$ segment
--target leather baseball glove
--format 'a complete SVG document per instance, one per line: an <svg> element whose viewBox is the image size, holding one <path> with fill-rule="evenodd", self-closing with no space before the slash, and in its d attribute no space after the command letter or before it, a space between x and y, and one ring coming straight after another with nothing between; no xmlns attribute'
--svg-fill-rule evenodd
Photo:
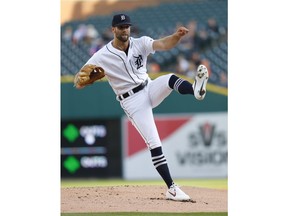
<svg viewBox="0 0 288 216"><path fill-rule="evenodd" d="M87 64L82 67L79 72L75 75L74 80L74 87L78 88L79 89L84 88L85 86L93 84L96 81L104 77L105 76L105 72L103 68L95 65L89 64Z"/></svg>

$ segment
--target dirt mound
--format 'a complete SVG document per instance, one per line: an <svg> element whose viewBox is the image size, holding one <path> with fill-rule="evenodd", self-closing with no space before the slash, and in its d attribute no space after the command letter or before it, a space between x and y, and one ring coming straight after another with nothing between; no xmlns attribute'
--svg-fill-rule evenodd
<svg viewBox="0 0 288 216"><path fill-rule="evenodd" d="M84 212L228 212L227 205L227 190L199 188L185 186L181 187L193 200L189 202L178 202L167 200L165 198L166 187L162 186L137 186L126 185L122 186L98 187L83 187L61 188L61 213Z"/></svg>

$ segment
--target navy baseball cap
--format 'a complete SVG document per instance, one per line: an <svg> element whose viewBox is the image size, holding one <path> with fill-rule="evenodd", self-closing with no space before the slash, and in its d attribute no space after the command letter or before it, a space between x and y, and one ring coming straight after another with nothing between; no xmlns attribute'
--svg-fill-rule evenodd
<svg viewBox="0 0 288 216"><path fill-rule="evenodd" d="M132 25L130 19L130 17L128 15L124 14L118 14L113 16L112 25L114 27L122 25L127 25L131 26Z"/></svg>

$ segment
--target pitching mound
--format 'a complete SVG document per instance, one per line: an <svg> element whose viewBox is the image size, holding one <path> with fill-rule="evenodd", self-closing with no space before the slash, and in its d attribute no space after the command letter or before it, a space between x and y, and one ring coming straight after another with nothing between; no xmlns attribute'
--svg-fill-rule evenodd
<svg viewBox="0 0 288 216"><path fill-rule="evenodd" d="M228 212L227 205L227 190L210 189L190 187L184 186L180 188L192 198L192 201L186 202L177 202L165 199L166 186L133 186L126 185L122 186L98 187L85 187L61 188L61 213L84 212Z"/></svg>

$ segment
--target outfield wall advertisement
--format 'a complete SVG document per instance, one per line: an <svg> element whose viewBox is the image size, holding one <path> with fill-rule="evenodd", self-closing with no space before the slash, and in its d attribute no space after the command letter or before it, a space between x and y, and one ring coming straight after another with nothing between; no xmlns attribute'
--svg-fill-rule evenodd
<svg viewBox="0 0 288 216"><path fill-rule="evenodd" d="M227 124L227 112L214 112L212 113L201 113L185 115L155 115L155 120L163 147L163 151L166 157L173 178L208 178L227 177L228 148L227 147L227 133L228 129ZM126 117L122 118L123 158L123 177L126 179L159 179L159 175L152 164L150 153L141 137Z"/></svg>
<svg viewBox="0 0 288 216"><path fill-rule="evenodd" d="M121 146L120 119L93 119L91 120L81 120L61 121L61 177L77 178L90 177L122 177Z"/></svg>

